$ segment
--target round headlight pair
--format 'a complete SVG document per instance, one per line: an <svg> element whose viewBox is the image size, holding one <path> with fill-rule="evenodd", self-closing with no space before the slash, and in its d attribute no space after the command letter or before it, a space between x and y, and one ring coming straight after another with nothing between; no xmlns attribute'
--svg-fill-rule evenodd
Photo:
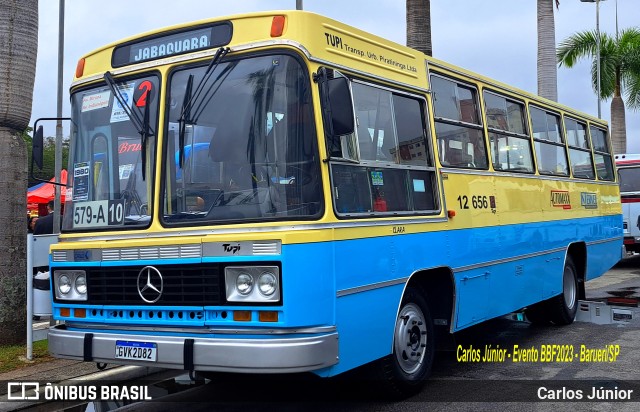
<svg viewBox="0 0 640 412"><path fill-rule="evenodd" d="M261 294L265 296L270 296L277 290L277 278L272 272L263 272L258 279L258 289ZM254 284L254 279L250 274L242 273L236 279L236 288L239 293L244 296L248 295L252 292Z"/></svg>
<svg viewBox="0 0 640 412"><path fill-rule="evenodd" d="M58 286L58 290L64 295L68 294L71 290L72 286L72 282L68 275L63 275L59 277ZM86 278L84 275L78 275L75 279L75 288L78 294L86 294L87 291Z"/></svg>

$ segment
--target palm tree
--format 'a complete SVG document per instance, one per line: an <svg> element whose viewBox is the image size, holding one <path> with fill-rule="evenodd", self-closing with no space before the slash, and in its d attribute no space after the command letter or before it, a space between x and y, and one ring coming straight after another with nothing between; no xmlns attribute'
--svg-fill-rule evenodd
<svg viewBox="0 0 640 412"><path fill-rule="evenodd" d="M634 109L640 108L640 28L631 28L622 31L619 36L614 38L602 32L600 36L600 71L601 75L600 88L600 99L606 99L613 97L611 105L611 136L615 153L626 153L626 131L625 104L622 98L623 93L626 98L626 103L629 108ZM557 59L559 66L573 67L582 58L592 58L592 79L594 90L597 90L597 34L594 30L574 34L561 42L557 52Z"/></svg>
<svg viewBox="0 0 640 412"><path fill-rule="evenodd" d="M538 39L537 66L538 95L554 101L558 101L557 86L556 48L555 41L555 28L553 4L554 0L537 0L537 35ZM559 7L559 0L555 0L556 7Z"/></svg>
<svg viewBox="0 0 640 412"><path fill-rule="evenodd" d="M30 119L37 52L38 30L38 0L0 0L0 148L0 214L0 225L2 232L0 239L0 345L24 342L26 338L25 328L26 304L26 211L27 151L25 142L19 134L27 128Z"/></svg>
<svg viewBox="0 0 640 412"><path fill-rule="evenodd" d="M432 56L431 28L430 11L430 0L407 0L406 5L407 46L413 48L426 54Z"/></svg>

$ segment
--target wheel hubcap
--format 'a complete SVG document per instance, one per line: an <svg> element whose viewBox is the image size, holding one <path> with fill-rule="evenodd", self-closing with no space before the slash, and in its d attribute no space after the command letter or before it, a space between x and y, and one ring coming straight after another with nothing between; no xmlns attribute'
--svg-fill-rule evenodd
<svg viewBox="0 0 640 412"><path fill-rule="evenodd" d="M563 292L565 304L568 309L573 309L576 302L576 298L577 294L575 278L573 272L569 267L565 267L564 271L563 280Z"/></svg>
<svg viewBox="0 0 640 412"><path fill-rule="evenodd" d="M425 319L423 314L419 307L412 303L409 303L402 308L396 323L394 342L395 356L399 365L404 372L408 374L412 374L419 370L424 360L428 337L427 332Z"/></svg>

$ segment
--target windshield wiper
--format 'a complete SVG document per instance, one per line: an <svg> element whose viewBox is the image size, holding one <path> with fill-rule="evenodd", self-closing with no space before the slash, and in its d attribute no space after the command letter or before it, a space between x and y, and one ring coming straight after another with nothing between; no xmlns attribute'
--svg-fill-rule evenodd
<svg viewBox="0 0 640 412"><path fill-rule="evenodd" d="M149 91L146 92L147 94L145 101L145 110L140 120L139 113L133 112L127 103L120 89L116 84L111 73L108 71L104 73L104 78L107 84L125 113L129 118L139 134L141 135L142 179L144 181L146 177L146 145L148 137L156 135L150 126L149 115L151 95Z"/></svg>
<svg viewBox="0 0 640 412"><path fill-rule="evenodd" d="M190 122L190 111L191 93L194 77L192 73L188 79L185 91L185 95L183 101L182 112L180 118L178 119L179 129L178 137L179 139L179 166L182 170L184 159L185 136L186 126L187 122Z"/></svg>
<svg viewBox="0 0 640 412"><path fill-rule="evenodd" d="M204 86L211 76L222 59L229 53L230 48L219 48L209 64L203 76L192 93L193 75L190 75L188 80L180 116L178 120L179 126L179 133L178 137L179 149L179 165L182 169L183 164L186 124L195 124L195 121L191 117L191 105L197 100L204 89Z"/></svg>

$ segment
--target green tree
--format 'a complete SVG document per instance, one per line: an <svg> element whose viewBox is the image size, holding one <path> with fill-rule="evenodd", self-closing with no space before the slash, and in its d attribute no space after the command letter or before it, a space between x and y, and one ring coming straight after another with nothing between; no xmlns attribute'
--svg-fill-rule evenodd
<svg viewBox="0 0 640 412"><path fill-rule="evenodd" d="M611 134L614 153L626 153L626 129L625 106L622 96L624 94L627 106L632 109L640 109L640 29L636 28L624 29L615 39L603 32L600 36L600 71L601 75L600 90L600 99L612 98L611 107ZM593 87L597 94L597 35L595 31L587 31L574 34L561 42L557 51L557 59L559 66L573 67L581 58L588 58L592 60L591 72Z"/></svg>
<svg viewBox="0 0 640 412"><path fill-rule="evenodd" d="M555 26L553 4L555 2L556 7L560 7L558 0L537 0L537 69L538 95L554 101L558 101L557 90L557 72L556 61Z"/></svg>
<svg viewBox="0 0 640 412"><path fill-rule="evenodd" d="M430 13L430 0L406 0L406 19L407 41L407 46L413 48L426 54L432 56L431 26Z"/></svg>
<svg viewBox="0 0 640 412"><path fill-rule="evenodd" d="M0 345L24 342L26 337L26 283L25 279L26 267L26 204L27 170L27 149L24 141L19 134L26 129L30 120L32 103L38 40L38 0L0 0L0 148L0 225L2 232L0 239Z"/></svg>

